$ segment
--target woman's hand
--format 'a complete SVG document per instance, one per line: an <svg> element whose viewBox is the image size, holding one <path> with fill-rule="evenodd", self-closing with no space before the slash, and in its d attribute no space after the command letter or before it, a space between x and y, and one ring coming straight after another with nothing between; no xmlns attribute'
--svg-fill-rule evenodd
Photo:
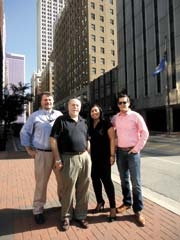
<svg viewBox="0 0 180 240"><path fill-rule="evenodd" d="M115 162L115 155L111 155L110 158L110 163L112 166Z"/></svg>

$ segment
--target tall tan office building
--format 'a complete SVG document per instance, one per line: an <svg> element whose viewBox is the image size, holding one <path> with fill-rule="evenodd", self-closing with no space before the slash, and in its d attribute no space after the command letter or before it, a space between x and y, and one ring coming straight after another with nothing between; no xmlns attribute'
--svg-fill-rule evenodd
<svg viewBox="0 0 180 240"><path fill-rule="evenodd" d="M65 0L37 0L37 69L38 71L42 71L46 66L49 60L49 57L53 49L53 25L57 17L61 12L64 6Z"/></svg>
<svg viewBox="0 0 180 240"><path fill-rule="evenodd" d="M76 95L82 91L87 86L90 81L92 81L101 75L115 67L117 64L117 34L116 11L116 0L75 0L77 1L68 0L63 11L61 16L56 23L54 35L54 71L55 77L54 81L55 93L55 98L57 105L67 97Z"/></svg>

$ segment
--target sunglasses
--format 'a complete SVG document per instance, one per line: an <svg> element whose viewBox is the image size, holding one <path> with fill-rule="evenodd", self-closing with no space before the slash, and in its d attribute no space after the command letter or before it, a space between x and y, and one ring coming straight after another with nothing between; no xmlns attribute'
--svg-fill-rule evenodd
<svg viewBox="0 0 180 240"><path fill-rule="evenodd" d="M122 102L118 102L118 105L126 104L128 103L124 101Z"/></svg>

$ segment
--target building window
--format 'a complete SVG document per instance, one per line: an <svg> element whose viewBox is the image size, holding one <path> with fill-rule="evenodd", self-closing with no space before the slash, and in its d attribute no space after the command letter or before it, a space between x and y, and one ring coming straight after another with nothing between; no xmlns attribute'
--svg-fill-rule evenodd
<svg viewBox="0 0 180 240"><path fill-rule="evenodd" d="M91 13L91 19L95 20L95 14L93 13Z"/></svg>
<svg viewBox="0 0 180 240"><path fill-rule="evenodd" d="M95 74L96 74L96 68L93 67L92 69L92 73Z"/></svg>
<svg viewBox="0 0 180 240"><path fill-rule="evenodd" d="M110 41L113 46L114 46L114 40L112 38Z"/></svg>
<svg viewBox="0 0 180 240"><path fill-rule="evenodd" d="M104 27L102 26L100 26L100 31L103 32L104 32Z"/></svg>
<svg viewBox="0 0 180 240"><path fill-rule="evenodd" d="M113 60L111 62L113 67L114 65L115 67L115 61Z"/></svg>
<svg viewBox="0 0 180 240"><path fill-rule="evenodd" d="M105 50L102 46L100 49L100 52L104 54L105 52Z"/></svg>
<svg viewBox="0 0 180 240"><path fill-rule="evenodd" d="M100 5L99 7L100 11L104 11L104 9L103 5Z"/></svg>
<svg viewBox="0 0 180 240"><path fill-rule="evenodd" d="M112 9L110 9L110 14L114 15L112 14L114 14L114 10Z"/></svg>
<svg viewBox="0 0 180 240"><path fill-rule="evenodd" d="M112 19L110 19L110 24L113 25L114 25L114 20Z"/></svg>
<svg viewBox="0 0 180 240"><path fill-rule="evenodd" d="M91 61L92 63L96 63L96 57L94 56L92 56Z"/></svg>
<svg viewBox="0 0 180 240"><path fill-rule="evenodd" d="M113 50L111 50L111 55L115 56L113 55L115 55L115 51Z"/></svg>
<svg viewBox="0 0 180 240"><path fill-rule="evenodd" d="M110 29L110 32L113 36L114 34L114 30L112 29Z"/></svg>
<svg viewBox="0 0 180 240"><path fill-rule="evenodd" d="M102 16L100 16L100 21L103 22L104 22L104 17Z"/></svg>
<svg viewBox="0 0 180 240"><path fill-rule="evenodd" d="M100 62L101 64L105 64L105 59L104 58L100 58Z"/></svg>
<svg viewBox="0 0 180 240"><path fill-rule="evenodd" d="M91 2L91 8L94 9L95 9L95 3L93 2Z"/></svg>
<svg viewBox="0 0 180 240"><path fill-rule="evenodd" d="M110 4L113 4L113 0L109 0Z"/></svg>
<svg viewBox="0 0 180 240"><path fill-rule="evenodd" d="M96 52L96 46L92 45L91 49L92 49L93 52Z"/></svg>
<svg viewBox="0 0 180 240"><path fill-rule="evenodd" d="M95 24L91 24L91 29L94 30L95 30Z"/></svg>
<svg viewBox="0 0 180 240"><path fill-rule="evenodd" d="M96 41L96 36L92 34L91 37L92 41Z"/></svg>
<svg viewBox="0 0 180 240"><path fill-rule="evenodd" d="M104 42L104 37L100 36L100 40L103 44Z"/></svg>
<svg viewBox="0 0 180 240"><path fill-rule="evenodd" d="M100 70L102 75L103 74L105 73L105 69L102 69Z"/></svg>

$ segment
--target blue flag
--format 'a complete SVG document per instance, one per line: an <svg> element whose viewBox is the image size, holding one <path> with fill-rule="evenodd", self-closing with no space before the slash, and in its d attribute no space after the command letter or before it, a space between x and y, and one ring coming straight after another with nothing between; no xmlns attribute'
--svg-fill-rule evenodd
<svg viewBox="0 0 180 240"><path fill-rule="evenodd" d="M164 71L164 70L166 66L166 60L165 55L161 60L158 66L156 67L154 73L153 71L153 75L154 77L161 72Z"/></svg>

